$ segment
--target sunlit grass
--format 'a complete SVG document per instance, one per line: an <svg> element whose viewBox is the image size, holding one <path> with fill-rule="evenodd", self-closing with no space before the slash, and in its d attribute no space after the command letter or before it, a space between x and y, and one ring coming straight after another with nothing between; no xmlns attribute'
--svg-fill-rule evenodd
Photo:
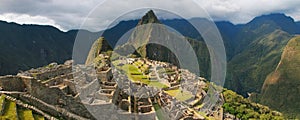
<svg viewBox="0 0 300 120"><path fill-rule="evenodd" d="M5 100L5 104L4 113L2 117L1 115L1 119L7 119L16 120L18 119L17 115L17 111L16 104L15 102L9 100Z"/></svg>
<svg viewBox="0 0 300 120"><path fill-rule="evenodd" d="M33 114L31 110L25 109L18 109L18 115L20 119L21 120L34 120Z"/></svg>
<svg viewBox="0 0 300 120"><path fill-rule="evenodd" d="M115 67L120 70L124 71L128 77L128 79L132 81L133 82L137 82L141 83L146 84L149 86L159 88L164 88L168 87L168 86L164 84L157 81L150 80L150 76L148 75L144 75L143 71L144 72L148 69L146 65L142 66L140 70L137 66L137 65L141 65L143 63L139 62L135 62L135 63L131 65L132 64L125 64L121 66L118 66L122 63L121 62L120 60L116 60L112 62ZM142 69L144 70L141 70Z"/></svg>
<svg viewBox="0 0 300 120"><path fill-rule="evenodd" d="M178 89L174 89L176 90L172 90L164 91L171 96L175 97L177 100L181 101L185 101L193 97L193 95L189 92L184 90Z"/></svg>
<svg viewBox="0 0 300 120"><path fill-rule="evenodd" d="M33 114L34 119L37 120L45 120L43 116L35 114Z"/></svg>
<svg viewBox="0 0 300 120"><path fill-rule="evenodd" d="M164 114L164 112L162 110L160 105L156 104L153 105L153 106L155 110L157 118L160 120L165 120L166 118L166 114Z"/></svg>
<svg viewBox="0 0 300 120"><path fill-rule="evenodd" d="M1 111L2 109L5 104L4 105L5 101L5 95L3 93L0 97L0 107Z"/></svg>

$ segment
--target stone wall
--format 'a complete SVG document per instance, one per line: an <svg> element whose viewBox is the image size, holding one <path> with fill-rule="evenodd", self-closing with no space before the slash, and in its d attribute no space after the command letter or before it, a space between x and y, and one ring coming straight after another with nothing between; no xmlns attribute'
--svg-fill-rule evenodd
<svg viewBox="0 0 300 120"><path fill-rule="evenodd" d="M76 87L73 82L68 80L64 80L64 84L68 86L69 90L70 91L68 92L74 96L78 94L76 90Z"/></svg>
<svg viewBox="0 0 300 120"><path fill-rule="evenodd" d="M97 92L100 86L100 85L97 79L88 84L84 86L77 86L77 88L82 88L78 91L80 92L80 97L84 97L83 98L93 93Z"/></svg>
<svg viewBox="0 0 300 120"><path fill-rule="evenodd" d="M30 105L34 105L36 109L42 110L52 115L53 116L55 116L60 119L75 119L86 120L86 118L79 116L78 115L73 113L66 109L56 105L52 105L45 102L28 94L18 94L17 98L18 98L23 101L32 104ZM92 117L91 119L93 119Z"/></svg>
<svg viewBox="0 0 300 120"><path fill-rule="evenodd" d="M72 79L73 75L74 74L69 74L65 75L61 75L54 78L52 78L48 80L43 82L44 83L49 85L50 86L55 86L55 85L63 83L65 79Z"/></svg>
<svg viewBox="0 0 300 120"><path fill-rule="evenodd" d="M1 76L0 79L0 88L1 86L3 90L6 91L15 91L24 92L24 91L26 87L24 82L20 77L8 75L9 76Z"/></svg>
<svg viewBox="0 0 300 120"><path fill-rule="evenodd" d="M85 105L89 110L95 117L96 118L106 120L115 119L113 120L117 120L119 119L115 117L117 117L116 114L118 112L117 108L118 107L111 103L104 103L100 104L87 104ZM124 120L127 120L126 117L123 117Z"/></svg>
<svg viewBox="0 0 300 120"><path fill-rule="evenodd" d="M103 71L97 72L97 78L102 82L106 82L111 80L112 78L112 71L110 67L109 69L108 69L105 71Z"/></svg>
<svg viewBox="0 0 300 120"><path fill-rule="evenodd" d="M56 77L56 76L68 74L72 72L72 67L70 66L60 66L62 67L52 70L51 70L41 73L36 74L36 78L40 80L45 80Z"/></svg>
<svg viewBox="0 0 300 120"><path fill-rule="evenodd" d="M50 88L39 82L35 80L32 80L32 89L30 90L31 92L30 94L35 97L49 104L54 105L58 105L63 108L70 111L71 112L84 117L88 118L92 118L91 114L90 114L81 102L75 99L71 96L67 96L63 91L58 88L54 87L55 88Z"/></svg>
<svg viewBox="0 0 300 120"><path fill-rule="evenodd" d="M138 114L138 119L141 120L155 120L156 116L156 114L153 108L153 111L148 113L142 113Z"/></svg>

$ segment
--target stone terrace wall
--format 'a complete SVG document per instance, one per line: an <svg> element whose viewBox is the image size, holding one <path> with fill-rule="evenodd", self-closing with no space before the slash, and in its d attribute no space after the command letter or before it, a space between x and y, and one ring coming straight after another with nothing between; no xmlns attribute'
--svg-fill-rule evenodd
<svg viewBox="0 0 300 120"><path fill-rule="evenodd" d="M75 99L71 96L67 96L63 91L58 88L54 87L55 88L50 88L41 83L36 80L32 80L32 89L30 90L31 92L30 94L35 97L49 104L54 105L58 105L63 108L70 111L71 112L84 117L88 118L92 118L91 114L89 113L83 104L79 101Z"/></svg>
<svg viewBox="0 0 300 120"><path fill-rule="evenodd" d="M156 118L156 114L155 111L151 111L153 112L145 113L139 113L138 116L140 120L154 120Z"/></svg>
<svg viewBox="0 0 300 120"><path fill-rule="evenodd" d="M81 87L81 90L79 90L80 94L80 97L85 97L91 94L97 92L95 91L99 91L98 90L100 86L100 85L97 79L95 79L95 80L88 84L84 86L78 86L76 87L79 88Z"/></svg>
<svg viewBox="0 0 300 120"><path fill-rule="evenodd" d="M72 67L70 66L61 66L61 67L56 69L47 71L42 73L38 73L36 74L36 78L40 80L45 80L56 77L57 76L71 73L72 71Z"/></svg>
<svg viewBox="0 0 300 120"><path fill-rule="evenodd" d="M76 88L75 84L71 81L67 80L64 80L63 83L68 86L69 90L70 91L68 92L74 96L76 96L78 93L76 89Z"/></svg>
<svg viewBox="0 0 300 120"><path fill-rule="evenodd" d="M15 91L24 92L26 86L25 85L24 80L23 82L22 78L16 76L12 76L11 75L7 76L4 76L0 77L0 88L1 86L3 90L8 91Z"/></svg>

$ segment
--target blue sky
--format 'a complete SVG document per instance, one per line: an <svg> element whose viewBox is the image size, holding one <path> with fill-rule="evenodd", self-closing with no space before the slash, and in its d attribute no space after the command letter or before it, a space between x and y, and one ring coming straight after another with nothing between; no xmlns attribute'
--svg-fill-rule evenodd
<svg viewBox="0 0 300 120"><path fill-rule="evenodd" d="M201 17L202 12L199 12L199 8L203 8L213 20L219 21L224 20L232 22L236 24L249 22L253 18L264 14L277 13L284 13L298 21L300 20L300 0L193 0L130 0L74 0L70 1L64 0L0 0L0 20L19 23L20 24L32 24L51 25L65 31L79 28L84 21L88 21L90 24L83 27L85 29L93 31L101 30L119 15L131 8L140 7L148 7L155 6L164 8L168 10L180 10L188 17ZM144 14L133 14L125 20L132 19L137 19ZM162 16L167 19L172 19L174 16L165 16L162 14L158 13L158 16ZM101 16L93 15L94 13L98 13L101 12Z"/></svg>

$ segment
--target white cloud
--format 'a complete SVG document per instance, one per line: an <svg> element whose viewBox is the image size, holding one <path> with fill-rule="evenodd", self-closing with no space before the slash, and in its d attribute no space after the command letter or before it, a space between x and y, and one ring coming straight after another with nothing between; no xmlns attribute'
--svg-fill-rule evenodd
<svg viewBox="0 0 300 120"><path fill-rule="evenodd" d="M273 1L267 0L204 0L196 0L201 3L204 8L208 11L211 16L214 16L215 19L222 20L228 20L234 23L244 23L248 22L255 17L263 14L278 13L286 13L287 15L287 11L294 13L296 13L295 9L298 9L300 5L300 1L298 0L271 0ZM299 16L295 15L291 16L294 18L299 18ZM300 20L300 19L296 19L296 20ZM291 15L293 14L288 14Z"/></svg>
<svg viewBox="0 0 300 120"><path fill-rule="evenodd" d="M32 16L25 14L6 13L1 15L0 16L0 20L3 20L9 22L14 22L20 24L29 24L46 25L50 25L55 27L63 31L67 31L61 27L61 26L55 23L55 21L46 17L40 16Z"/></svg>
<svg viewBox="0 0 300 120"><path fill-rule="evenodd" d="M1 0L0 9L1 20L7 20L9 16L8 14L13 14L14 18L9 20L21 23L25 21L28 23L37 24L47 24L57 26L64 30L74 29L79 28L81 24L85 19L85 18L93 9L97 12L101 12L101 16L93 15L86 19L89 23L84 26L84 28L95 31L103 29L120 14L127 12L128 9L138 7L149 7L153 6L166 8L168 10L176 10L182 12L187 17L196 17L203 16L203 12L199 12L199 6L205 9L214 20L226 20L235 23L244 23L248 22L255 17L263 14L276 13L284 13L291 16L296 20L300 20L299 8L300 4L300 0L223 0L195 0L198 4L194 3L190 0L106 0L104 5L100 8L94 9L99 3L103 3L105 0L75 0L71 1L55 0ZM142 16L143 12L137 12L135 13L123 18L125 19L136 19ZM165 15L161 18L171 18L174 16L169 16L164 13L157 12L160 15ZM21 20L16 21L16 17Z"/></svg>

